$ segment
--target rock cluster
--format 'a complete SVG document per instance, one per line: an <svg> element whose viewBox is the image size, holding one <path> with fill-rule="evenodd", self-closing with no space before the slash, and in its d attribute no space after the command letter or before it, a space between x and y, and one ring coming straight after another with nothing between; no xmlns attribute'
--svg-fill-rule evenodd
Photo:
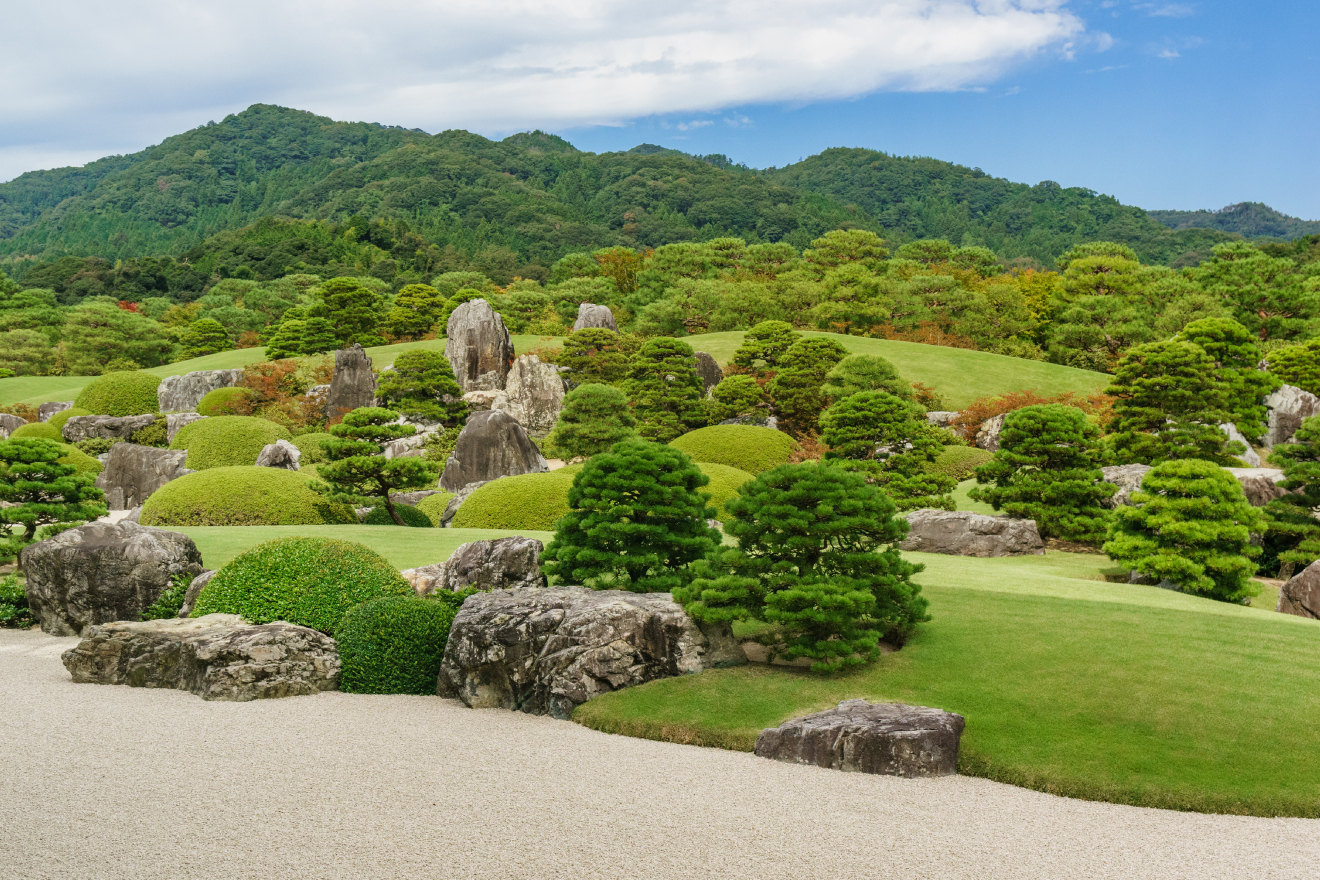
<svg viewBox="0 0 1320 880"><path fill-rule="evenodd" d="M547 463L522 426L509 414L499 409L471 414L459 436L453 453L447 462L439 484L442 489L456 492L472 483L489 481L500 477L549 471Z"/></svg>
<svg viewBox="0 0 1320 880"><path fill-rule="evenodd" d="M1109 498L1102 501L1102 505L1110 509L1131 504L1130 497L1132 493L1140 489L1146 474L1152 469L1150 465L1138 464L1102 467L1103 481L1119 486L1119 491Z"/></svg>
<svg viewBox="0 0 1320 880"><path fill-rule="evenodd" d="M67 420L62 430L62 436L68 443L76 443L89 439L120 439L127 440L133 433L154 423L156 417L153 413L133 416L117 417L102 415L76 416Z"/></svg>
<svg viewBox="0 0 1320 880"><path fill-rule="evenodd" d="M174 479L195 472L185 466L187 450L172 450L121 442L113 445L107 455L103 469L94 484L105 492L107 505L110 510L126 510L141 506L152 493Z"/></svg>
<svg viewBox="0 0 1320 880"><path fill-rule="evenodd" d="M1281 586L1277 608L1278 612L1314 619L1320 619L1320 561L1315 561L1291 578Z"/></svg>
<svg viewBox="0 0 1320 880"><path fill-rule="evenodd" d="M326 399L325 411L328 418L337 418L354 409L373 406L377 381L372 371L372 363L360 344L355 343L348 348L336 351L334 372Z"/></svg>
<svg viewBox="0 0 1320 880"><path fill-rule="evenodd" d="M418 594L426 595L438 591L456 591L469 588L489 590L546 587L546 579L540 570L540 557L545 547L541 541L520 536L473 542L460 545L446 561L428 566L406 570L401 573Z"/></svg>
<svg viewBox="0 0 1320 880"><path fill-rule="evenodd" d="M255 464L259 467L277 468L295 471L300 469L300 462L301 451L289 441L279 439L274 443L264 446L258 456Z"/></svg>
<svg viewBox="0 0 1320 880"><path fill-rule="evenodd" d="M956 411L927 411L926 417L929 424L939 427L948 428L952 422L960 413Z"/></svg>
<svg viewBox="0 0 1320 880"><path fill-rule="evenodd" d="M962 511L949 511L933 509L922 509L908 513L909 534L899 546L903 550L978 557L997 557L1023 555L1044 555L1044 547L1034 520L1013 518L1006 516L991 516Z"/></svg>
<svg viewBox="0 0 1320 880"><path fill-rule="evenodd" d="M572 329L576 331L589 328L601 328L610 330L618 333L617 323L610 309L606 306L588 303L580 303L578 314Z"/></svg>
<svg viewBox="0 0 1320 880"><path fill-rule="evenodd" d="M200 400L208 393L216 389L236 386L243 375L243 369L230 369L228 370L194 371L180 376L166 377L160 384L157 390L159 412L194 412Z"/></svg>
<svg viewBox="0 0 1320 880"><path fill-rule="evenodd" d="M514 358L513 347L510 336L500 315L483 299L476 299L459 305L450 315L446 330L446 354L462 392L502 389Z"/></svg>
<svg viewBox="0 0 1320 880"><path fill-rule="evenodd" d="M1288 442L1300 427L1304 419L1320 413L1320 398L1300 388L1289 385L1282 385L1278 390L1265 398L1264 402L1267 408L1267 431L1262 440L1262 445L1267 448Z"/></svg>
<svg viewBox="0 0 1320 880"><path fill-rule="evenodd" d="M1286 495L1288 491L1278 484L1284 480L1284 472L1279 468L1225 468L1240 484L1249 503L1255 507L1263 507L1271 501Z"/></svg>

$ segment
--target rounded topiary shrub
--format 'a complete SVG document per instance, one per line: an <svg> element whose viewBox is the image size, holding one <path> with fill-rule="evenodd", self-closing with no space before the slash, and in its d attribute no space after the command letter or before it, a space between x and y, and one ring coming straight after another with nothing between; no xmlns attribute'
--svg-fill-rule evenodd
<svg viewBox="0 0 1320 880"><path fill-rule="evenodd" d="M291 440L291 434L284 427L261 418L241 416L221 416L200 420L184 426L176 435L170 449L187 449L186 467L196 470L223 467L254 465L263 447L280 439Z"/></svg>
<svg viewBox="0 0 1320 880"><path fill-rule="evenodd" d="M406 596L390 596L367 601L348 610L335 634L342 666L339 690L353 693L433 695L450 628L457 610L435 599Z"/></svg>
<svg viewBox="0 0 1320 880"><path fill-rule="evenodd" d="M215 389L204 395L197 404L196 410L199 414L210 417L233 415L245 411L242 405L252 400L252 394L249 389L240 387L225 387Z"/></svg>
<svg viewBox="0 0 1320 880"><path fill-rule="evenodd" d="M14 439L26 438L31 439L48 439L62 442L63 438L60 430L49 423L32 422L20 426L11 433L10 437Z"/></svg>
<svg viewBox="0 0 1320 880"><path fill-rule="evenodd" d="M555 523L569 511L568 494L576 472L564 468L552 472L505 477L494 480L476 490L460 507L450 525L454 528L477 528L519 530L553 530Z"/></svg>
<svg viewBox="0 0 1320 880"><path fill-rule="evenodd" d="M331 434L319 432L299 435L294 437L292 442L301 452L300 465L318 464L328 460L328 456L321 445L322 441L334 439Z"/></svg>
<svg viewBox="0 0 1320 880"><path fill-rule="evenodd" d="M104 467L96 458L69 444L62 442L63 454L57 459L58 463L73 466L78 474L99 474Z"/></svg>
<svg viewBox="0 0 1320 880"><path fill-rule="evenodd" d="M250 623L261 624L282 620L334 636L347 611L358 604L386 596L412 596L412 589L388 560L366 547L352 542L315 537L289 537L266 542L236 557L219 571L203 589L192 612L193 618L212 613L237 614Z"/></svg>
<svg viewBox="0 0 1320 880"><path fill-rule="evenodd" d="M435 524L427 514L416 507L403 504L395 504L395 509L406 526L415 527L433 528ZM384 525L397 526L382 503L372 508L362 522L366 525Z"/></svg>
<svg viewBox="0 0 1320 880"><path fill-rule="evenodd" d="M454 493L443 492L423 498L416 507L428 516L438 528L441 524L444 513L450 501L454 497Z"/></svg>
<svg viewBox="0 0 1320 880"><path fill-rule="evenodd" d="M798 444L788 434L769 428L741 425L716 425L687 433L673 440L670 445L682 451L695 461L726 465L755 475L788 462Z"/></svg>
<svg viewBox="0 0 1320 880"><path fill-rule="evenodd" d="M161 526L301 525L357 523L356 517L350 507L332 502L310 489L307 477L301 473L277 468L242 466L209 469L177 478L154 492L144 503L140 521L142 525Z"/></svg>
<svg viewBox="0 0 1320 880"><path fill-rule="evenodd" d="M960 482L973 477L976 468L990 461L993 457L993 453L976 447L956 446L948 446L925 468L930 472L949 476Z"/></svg>
<svg viewBox="0 0 1320 880"><path fill-rule="evenodd" d="M752 474L726 465L710 463L696 462L698 467L711 481L699 491L707 493L711 496L710 504L717 509L721 522L729 516L724 504L736 495L738 487L755 478Z"/></svg>
<svg viewBox="0 0 1320 880"><path fill-rule="evenodd" d="M69 419L80 416L92 415L93 413L78 407L74 407L60 412L50 418L46 423L54 427L61 432Z"/></svg>
<svg viewBox="0 0 1320 880"><path fill-rule="evenodd" d="M139 371L108 373L94 379L85 386L75 400L75 406L96 415L124 416L145 414L157 412L159 408L157 390L161 382L160 378L148 373Z"/></svg>

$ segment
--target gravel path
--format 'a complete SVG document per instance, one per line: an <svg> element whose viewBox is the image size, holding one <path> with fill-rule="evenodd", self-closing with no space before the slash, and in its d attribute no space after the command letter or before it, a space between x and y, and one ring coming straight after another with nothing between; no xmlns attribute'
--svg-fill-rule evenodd
<svg viewBox="0 0 1320 880"><path fill-rule="evenodd" d="M779 764L744 754L603 735L566 722L499 711L474 711L438 698L330 694L246 703L209 703L183 692L72 684L58 658L76 640L0 629L0 874L5 878L454 878L861 878L1320 878L1320 821L1185 814L1067 800L977 779L900 780Z"/></svg>

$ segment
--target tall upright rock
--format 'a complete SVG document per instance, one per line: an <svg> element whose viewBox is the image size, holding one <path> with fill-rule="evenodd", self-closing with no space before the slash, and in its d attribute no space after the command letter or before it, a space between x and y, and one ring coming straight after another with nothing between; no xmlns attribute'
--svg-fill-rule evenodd
<svg viewBox="0 0 1320 880"><path fill-rule="evenodd" d="M164 449L123 442L112 446L105 461L105 465L94 484L105 492L107 505L110 510L128 510L140 506L157 490L170 481L195 472L185 466L187 451Z"/></svg>
<svg viewBox="0 0 1320 880"><path fill-rule="evenodd" d="M375 398L376 380L372 372L372 363L360 344L355 343L349 347L335 352L335 367L325 409L328 418L335 418L357 408L372 406Z"/></svg>
<svg viewBox="0 0 1320 880"><path fill-rule="evenodd" d="M501 477L549 471L547 463L522 426L509 414L500 410L491 410L471 415L459 436L453 453L448 460L440 481L440 488L455 493L472 483L488 481Z"/></svg>
<svg viewBox="0 0 1320 880"><path fill-rule="evenodd" d="M509 333L500 315L483 299L474 299L455 308L448 321L446 331L446 354L462 392L503 389L514 358L514 350Z"/></svg>
<svg viewBox="0 0 1320 880"><path fill-rule="evenodd" d="M723 379L723 372L712 355L705 352L695 352L696 362L696 371L703 383L703 388L706 395Z"/></svg>

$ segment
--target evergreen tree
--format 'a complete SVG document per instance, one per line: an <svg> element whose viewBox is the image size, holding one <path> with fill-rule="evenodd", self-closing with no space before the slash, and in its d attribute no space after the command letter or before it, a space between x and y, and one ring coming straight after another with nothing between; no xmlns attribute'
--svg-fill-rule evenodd
<svg viewBox="0 0 1320 880"><path fill-rule="evenodd" d="M666 443L689 431L707 424L703 402L704 384L696 372L696 360L693 350L687 343L667 337L658 337L647 341L632 359L628 375L622 386L633 407L633 414L638 424L637 433L645 439Z"/></svg>
<svg viewBox="0 0 1320 880"><path fill-rule="evenodd" d="M710 396L704 402L709 423L717 424L726 420L746 417L763 421L768 415L768 402L765 392L753 377L748 375L733 375L723 379L711 389Z"/></svg>
<svg viewBox="0 0 1320 880"><path fill-rule="evenodd" d="M1279 577L1287 577L1298 566L1305 567L1320 557L1320 521L1312 512L1320 507L1320 416L1312 416L1304 420L1290 442L1275 446L1269 461L1283 468L1285 478L1280 485L1291 493L1269 502L1264 509L1269 519L1269 543L1279 548L1278 558L1284 564Z"/></svg>
<svg viewBox="0 0 1320 880"><path fill-rule="evenodd" d="M1257 369L1262 355L1257 339L1238 322L1230 318L1206 318L1189 323L1177 337L1200 346L1217 365L1217 373L1225 392L1225 407L1239 431L1250 440L1257 442L1264 432L1267 412L1262 399L1278 389L1281 382L1270 373Z"/></svg>
<svg viewBox="0 0 1320 880"><path fill-rule="evenodd" d="M915 402L915 396L909 383L901 378L894 366L883 357L872 355L848 355L828 372L822 388L823 393L835 402L858 392L882 391L909 402Z"/></svg>
<svg viewBox="0 0 1320 880"><path fill-rule="evenodd" d="M547 449L565 459L581 457L588 458L608 450L618 442L635 436L635 421L628 406L627 395L613 386L591 383L578 386L567 393L555 425L547 440Z"/></svg>
<svg viewBox="0 0 1320 880"><path fill-rule="evenodd" d="M232 349L233 345L225 328L219 322L209 318L204 318L191 323L180 341L184 348L182 354L183 358L190 359Z"/></svg>
<svg viewBox="0 0 1320 880"><path fill-rule="evenodd" d="M413 349L398 355L391 369L381 372L376 394L389 406L409 416L440 422L448 427L463 425L469 411L448 360L441 352Z"/></svg>
<svg viewBox="0 0 1320 880"><path fill-rule="evenodd" d="M735 353L732 363L750 370L756 370L759 362L764 364L764 369L773 370L777 367L781 357L802 337L787 322L770 320L759 323L746 332L743 341Z"/></svg>
<svg viewBox="0 0 1320 880"><path fill-rule="evenodd" d="M1315 338L1299 345L1286 347L1274 350L1267 356L1269 372L1283 382L1314 394L1320 394L1320 338Z"/></svg>
<svg viewBox="0 0 1320 880"><path fill-rule="evenodd" d="M1118 489L1102 480L1097 445L1098 431L1078 408L1057 404L1027 406L1006 414L994 459L976 469L978 486L969 493L973 500L984 501L1014 517L1035 520L1041 536L1095 544L1104 541L1108 513L1100 504Z"/></svg>
<svg viewBox="0 0 1320 880"><path fill-rule="evenodd" d="M273 360L296 357L302 355L302 342L306 329L306 320L299 318L290 318L286 317L269 337L266 344L266 358Z"/></svg>
<svg viewBox="0 0 1320 880"><path fill-rule="evenodd" d="M382 505L395 525L406 526L389 496L391 492L423 489L437 481L441 468L439 464L416 457L385 458L383 445L391 441L413 435L417 430L413 426L394 423L399 413L383 408L366 407L349 411L340 423L327 429L334 439L321 441L329 461L318 465L318 474L324 482L313 483L311 488L334 501L359 506Z"/></svg>
<svg viewBox="0 0 1320 880"><path fill-rule="evenodd" d="M801 436L817 432L819 415L830 402L823 389L826 376L848 353L836 340L822 337L812 337L796 341L778 360L779 371L771 381L768 388L777 415L786 422L788 432Z"/></svg>
<svg viewBox="0 0 1320 880"><path fill-rule="evenodd" d="M391 337L403 340L419 338L427 334L437 322L445 307L445 297L432 286L423 284L411 284L403 287L396 296L394 305L387 314L385 321L387 331Z"/></svg>
<svg viewBox="0 0 1320 880"><path fill-rule="evenodd" d="M573 332L565 339L561 353L555 359L555 363L568 370L568 379L577 384L595 384L618 385L627 377L631 358L641 344L639 339L603 328L585 328Z"/></svg>
<svg viewBox="0 0 1320 880"><path fill-rule="evenodd" d="M94 485L95 474L78 474L76 467L58 462L66 449L58 442L46 439L20 438L0 442L0 500L14 506L0 507L0 561L14 558L21 549L33 540L39 527L89 521L105 515L104 493ZM20 526L22 531L14 532L14 526Z"/></svg>
<svg viewBox="0 0 1320 880"><path fill-rule="evenodd" d="M707 504L709 496L698 491L710 481L684 453L666 445L635 439L619 442L609 451L592 457L575 478L569 493L570 511L557 523L555 536L542 557L545 574L564 584L582 584L595 589L623 589L639 592L669 592L690 581L689 564L701 558L720 542L720 533L706 525L717 513Z"/></svg>
<svg viewBox="0 0 1320 880"><path fill-rule="evenodd" d="M381 301L375 290L359 278L338 277L329 279L313 290L319 301L307 311L309 317L326 319L336 334L336 348L344 348L354 343L359 343L365 347L383 345L385 341L378 331L381 323Z"/></svg>

